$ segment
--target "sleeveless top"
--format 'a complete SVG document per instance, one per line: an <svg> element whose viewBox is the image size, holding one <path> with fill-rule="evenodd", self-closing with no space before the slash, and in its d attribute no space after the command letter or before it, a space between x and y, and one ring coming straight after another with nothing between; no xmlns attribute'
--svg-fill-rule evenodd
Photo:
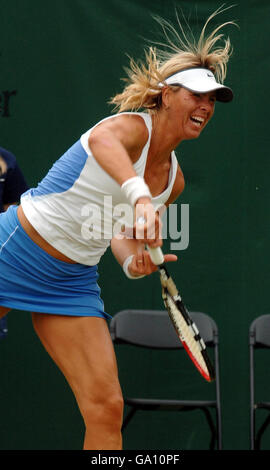
<svg viewBox="0 0 270 470"><path fill-rule="evenodd" d="M44 178L39 184L22 195L21 200L22 207L27 218L40 235L55 248L75 262L91 266L96 265L110 244L111 239L120 231L123 224L133 226L133 211L121 190L120 186L98 163L91 152L88 143L89 135L98 124L115 116L110 116L101 121L82 135L80 139L72 146L57 160ZM152 123L151 116L145 113L135 113L143 118L148 130L148 139L139 158L133 166L138 176L143 177L150 145L152 129ZM162 206L168 200L175 180L177 169L177 160L174 152L172 152L168 186L161 194L153 198L152 202L155 208Z"/></svg>

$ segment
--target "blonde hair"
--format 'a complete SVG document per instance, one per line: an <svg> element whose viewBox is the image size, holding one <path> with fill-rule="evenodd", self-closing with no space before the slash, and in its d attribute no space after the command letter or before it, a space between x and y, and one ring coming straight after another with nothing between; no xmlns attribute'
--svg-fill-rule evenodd
<svg viewBox="0 0 270 470"><path fill-rule="evenodd" d="M165 48L168 50L160 50L155 47L150 47L145 52L145 62L141 61L137 63L132 59L130 59L130 68L126 69L127 77L125 80L127 84L123 91L112 98L109 103L115 105L114 109L120 112L129 110L133 111L137 111L142 108L148 110L156 111L161 105L161 89L160 84L167 78L175 73L188 68L195 67L203 67L207 68L213 72L219 82L223 83L227 72L227 64L232 52L231 42L229 38L225 39L223 34L219 31L228 24L236 24L232 21L226 22L218 26L206 37L206 29L210 21L218 14L222 13L230 7L223 9L220 7L209 17L203 27L200 35L198 41L196 41L189 26L188 28L192 38L188 39L183 27L177 14L177 19L180 31L180 35L176 30L169 22L163 19L156 17L155 18L161 26L166 39L168 43L155 43ZM217 45L223 38L223 45Z"/></svg>

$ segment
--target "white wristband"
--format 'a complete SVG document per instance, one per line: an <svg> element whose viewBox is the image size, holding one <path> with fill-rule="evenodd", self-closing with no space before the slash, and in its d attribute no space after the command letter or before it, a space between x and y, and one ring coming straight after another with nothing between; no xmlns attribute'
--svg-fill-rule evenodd
<svg viewBox="0 0 270 470"><path fill-rule="evenodd" d="M148 186L145 182L143 178L138 176L137 176L130 178L123 183L121 187L121 189L124 194L132 206L133 207L134 207L138 199L142 197L148 197L152 200L152 196L151 194Z"/></svg>
<svg viewBox="0 0 270 470"><path fill-rule="evenodd" d="M138 279L144 277L145 275L134 276L129 272L128 267L132 261L134 255L129 255L125 260L122 267L124 272L129 279Z"/></svg>

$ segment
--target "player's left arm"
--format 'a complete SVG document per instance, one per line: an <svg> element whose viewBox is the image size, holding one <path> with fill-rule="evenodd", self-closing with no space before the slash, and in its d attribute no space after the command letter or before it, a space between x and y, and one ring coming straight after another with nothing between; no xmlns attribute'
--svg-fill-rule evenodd
<svg viewBox="0 0 270 470"><path fill-rule="evenodd" d="M134 278L149 275L153 272L157 271L157 267L152 261L148 251L145 248L144 244L138 240L134 239L119 239L115 236L111 241L111 249L116 259L119 263L124 269L125 273L130 277ZM164 262L177 261L177 256L173 254L164 254Z"/></svg>

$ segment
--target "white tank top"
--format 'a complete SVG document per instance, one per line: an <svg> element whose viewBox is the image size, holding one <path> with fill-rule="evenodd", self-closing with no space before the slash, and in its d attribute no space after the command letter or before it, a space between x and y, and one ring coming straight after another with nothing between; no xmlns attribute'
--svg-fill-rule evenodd
<svg viewBox="0 0 270 470"><path fill-rule="evenodd" d="M123 194L120 185L104 171L93 156L88 145L88 139L94 127L88 130L62 157L57 160L43 180L39 184L22 195L21 202L26 217L41 236L56 249L76 262L91 266L97 264L109 245L111 240L120 230L123 223L133 225L133 212ZM139 158L133 166L137 174L143 178L151 139L152 127L151 116L145 113L135 113L143 118L149 133L148 140ZM163 192L152 200L154 207L157 208L165 204L169 197L175 180L177 169L177 160L174 152L172 152L168 186ZM110 116L102 121L109 119L115 116Z"/></svg>

